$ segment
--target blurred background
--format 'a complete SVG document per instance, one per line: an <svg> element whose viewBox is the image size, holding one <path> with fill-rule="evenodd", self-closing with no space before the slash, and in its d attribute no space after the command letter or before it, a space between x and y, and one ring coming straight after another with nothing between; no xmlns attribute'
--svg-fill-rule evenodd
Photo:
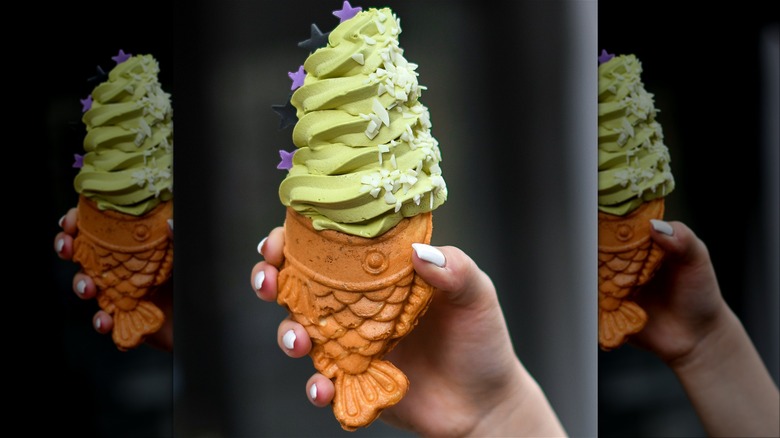
<svg viewBox="0 0 780 438"><path fill-rule="evenodd" d="M777 9L764 4L730 4L726 7L707 7L706 11L678 7L677 3L664 1L651 4L600 0L598 10L598 49L618 54L634 53L642 63L645 88L655 95L655 104L672 160L671 165L677 186L666 199L666 219L684 221L707 244L725 300L742 321L772 375L778 381L778 352L780 329L780 236L780 123L779 19ZM673 372L654 356L630 345L598 356L599 436L607 437L704 436L704 431Z"/></svg>
<svg viewBox="0 0 780 438"><path fill-rule="evenodd" d="M596 1L500 1L487 4L471 1L353 1L353 7L391 6L401 20L400 44L408 61L417 63L420 83L429 87L420 100L430 108L434 136L439 140L443 157L442 168L450 199L434 213L434 245L456 245L468 253L495 281L518 355L546 392L568 432L576 436L596 435L596 199L595 195L596 105ZM182 436L406 436L380 421L351 435L341 430L330 409L316 409L306 400L305 383L314 370L310 359L290 359L276 346L277 325L287 314L279 305L259 301L250 284L250 269L261 259L256 250L257 243L284 220L285 211L278 198L278 187L286 173L276 169L280 150L292 148L291 129L279 131L279 119L270 106L285 103L291 86L287 73L296 70L308 54L296 44L309 38L312 22L326 33L339 23L330 12L341 7L342 0L281 2L234 0L217 2L203 0L176 4L176 85L182 92L176 95L176 264L175 431Z"/></svg>
<svg viewBox="0 0 780 438"><path fill-rule="evenodd" d="M48 432L86 437L159 437L172 435L173 381L173 355L144 345L135 350L123 353L116 348L110 337L97 334L92 327L92 317L99 308L95 300L83 301L72 292L72 279L78 268L75 264L60 260L52 249L60 217L77 204L79 198L72 185L78 169L73 168L74 154L83 154L84 127L80 101L89 95L97 82L87 80L98 74L98 65L107 73L116 63L111 59L120 49L133 54L151 54L159 61L162 88L175 96L174 83L173 33L169 24L173 21L173 1L155 2L154 11L141 17L127 8L92 0L73 3L47 5L45 13L32 10L32 4L24 4L17 18L25 24L22 30L6 38L12 78L7 87L14 99L15 124L11 132L13 148L23 150L11 162L25 162L20 169L34 191L11 190L10 196L20 195L19 205L36 212L17 219L23 229L29 227L34 244L21 251L30 251L15 264L11 280L14 300L21 300L14 317L6 318L10 343L7 347L9 365L18 369L7 375L19 391L6 395L16 409L9 419L39 433ZM10 234L11 241L25 234L15 231ZM51 413L56 413L57 422L49 419Z"/></svg>

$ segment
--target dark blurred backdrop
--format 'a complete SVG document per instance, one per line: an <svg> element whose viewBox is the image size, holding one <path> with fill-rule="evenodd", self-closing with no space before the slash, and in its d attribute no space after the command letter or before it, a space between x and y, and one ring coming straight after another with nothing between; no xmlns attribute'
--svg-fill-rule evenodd
<svg viewBox="0 0 780 438"><path fill-rule="evenodd" d="M780 171L778 43L778 9L764 3L738 3L700 8L682 8L678 3L667 1L648 3L600 0L598 10L598 47L617 54L634 53L643 64L643 83L655 98L677 186L666 199L666 219L685 221L708 246L724 297L743 322L776 382L778 377L780 270L780 216ZM599 355L599 436L704 436L703 429L673 373L654 356L630 345Z"/></svg>

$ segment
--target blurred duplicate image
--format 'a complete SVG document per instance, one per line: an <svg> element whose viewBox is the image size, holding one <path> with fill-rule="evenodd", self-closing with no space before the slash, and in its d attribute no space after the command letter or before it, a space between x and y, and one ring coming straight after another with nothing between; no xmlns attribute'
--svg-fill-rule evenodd
<svg viewBox="0 0 780 438"><path fill-rule="evenodd" d="M38 230L46 230L48 251L44 287L31 306L38 313L36 328L46 334L46 348L35 348L28 357L45 365L49 371L32 379L48 395L36 401L39 410L50 403L61 415L61 422L39 426L84 436L172 436L173 398L172 311L173 239L173 144L174 48L172 27L160 23L173 23L173 2L157 3L153 18L132 17L123 7L94 2L82 2L76 5L57 6L32 27L57 37L38 49L27 65L36 70L50 72L46 87L33 87L31 100L38 103L27 117L37 125L30 132L45 153L35 159L47 169L40 176L45 186L43 202L36 202ZM78 22L60 19L65 15L78 17Z"/></svg>
<svg viewBox="0 0 780 438"><path fill-rule="evenodd" d="M592 58L599 71L599 204L614 202L621 190L631 191L634 200L664 199L662 213L641 220L647 248L628 248L638 230L633 225L623 228L617 223L599 235L599 312L607 314L627 302L632 309L621 325L622 335L607 334L611 315L600 319L600 351L598 356L599 436L777 436L778 432L778 306L780 291L777 268L780 250L777 227L780 198L778 159L778 14L769 8L742 5L712 10L705 20L697 13L678 10L671 2L659 2L650 7L600 0L598 7L598 51ZM654 266L637 260L642 253L659 260ZM655 177L666 167L670 173L662 186ZM609 251L610 240L623 251ZM730 401L737 399L750 400L737 406ZM721 24L729 23L729 32L722 32ZM627 285L637 285L628 293Z"/></svg>

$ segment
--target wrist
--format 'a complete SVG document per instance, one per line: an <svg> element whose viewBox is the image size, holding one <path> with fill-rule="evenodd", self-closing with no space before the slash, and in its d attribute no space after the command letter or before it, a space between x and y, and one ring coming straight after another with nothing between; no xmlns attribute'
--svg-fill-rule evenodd
<svg viewBox="0 0 780 438"><path fill-rule="evenodd" d="M469 436L473 436L554 437L567 436L541 388L518 360L516 370L511 381L499 395L495 403L485 410Z"/></svg>
<svg viewBox="0 0 780 438"><path fill-rule="evenodd" d="M732 339L736 328L741 329L741 324L726 303L722 301L713 318L699 330L700 333L693 345L683 354L667 359L667 364L678 377L697 372L701 369L711 369L711 365L727 357L731 352Z"/></svg>

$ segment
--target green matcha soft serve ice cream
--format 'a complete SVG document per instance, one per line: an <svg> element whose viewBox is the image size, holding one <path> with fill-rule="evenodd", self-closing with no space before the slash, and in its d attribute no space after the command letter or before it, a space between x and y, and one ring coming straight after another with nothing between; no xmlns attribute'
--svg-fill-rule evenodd
<svg viewBox="0 0 780 438"><path fill-rule="evenodd" d="M376 237L390 229L404 218L433 210L446 201L447 190L439 165L441 158L437 140L430 134L431 124L428 109L418 100L425 87L418 83L417 65L406 61L398 44L399 21L390 9L372 8L340 23L328 36L327 46L314 50L297 72L290 74L295 90L291 100L297 119L293 132L293 142L297 148L287 176L281 184L279 194L283 204L312 219L315 230L331 229L363 237Z"/></svg>
<svg viewBox="0 0 780 438"><path fill-rule="evenodd" d="M88 131L83 142L85 153L81 168L73 183L77 192L95 201L100 209L108 209L137 216L147 213L160 203L173 198L173 133L172 110L169 94L163 91L158 80L159 67L157 61L150 55L127 56L121 52L115 59L119 63L108 73L108 79L96 87L89 98L84 101L86 111L82 117Z"/></svg>
<svg viewBox="0 0 780 438"><path fill-rule="evenodd" d="M664 143L661 125L656 120L657 111L654 106L653 95L646 91L640 77L642 72L641 64L634 55L619 55L599 64L598 99L598 197L599 209L603 212L620 216L626 215L647 201L666 196L674 189L674 181L669 164L670 158L668 150Z"/></svg>

